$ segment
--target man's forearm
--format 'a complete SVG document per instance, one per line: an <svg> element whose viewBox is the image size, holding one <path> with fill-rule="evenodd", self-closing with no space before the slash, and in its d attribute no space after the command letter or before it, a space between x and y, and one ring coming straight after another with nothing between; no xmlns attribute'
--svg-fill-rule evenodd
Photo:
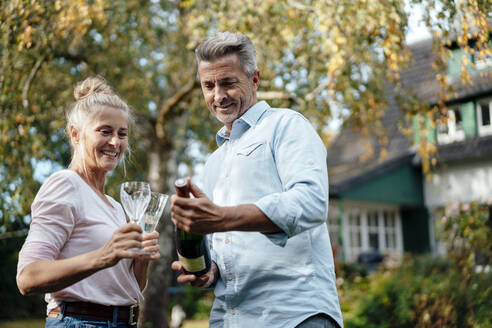
<svg viewBox="0 0 492 328"><path fill-rule="evenodd" d="M241 205L224 207L224 216L222 224L222 231L253 231L267 233L272 233L281 232L282 230L276 225L254 204L245 204Z"/></svg>

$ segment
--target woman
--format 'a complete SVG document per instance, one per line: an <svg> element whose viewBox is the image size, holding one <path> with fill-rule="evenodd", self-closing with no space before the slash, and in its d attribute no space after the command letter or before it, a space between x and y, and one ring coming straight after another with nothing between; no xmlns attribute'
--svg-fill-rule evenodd
<svg viewBox="0 0 492 328"><path fill-rule="evenodd" d="M32 205L32 221L29 233L19 255L17 279L18 288L23 295L44 292L47 305L46 327L136 327L137 304L143 300L141 289L145 287L149 261L159 259L158 233L144 234L138 224L126 224L125 215L121 205L104 192L106 174L116 168L128 147L128 126L131 119L131 111L128 105L117 96L102 78L92 76L77 85L74 93L76 102L67 114L67 131L72 148L72 161L68 169L53 174L41 187ZM140 255L128 250L134 248L143 248L151 255Z"/></svg>

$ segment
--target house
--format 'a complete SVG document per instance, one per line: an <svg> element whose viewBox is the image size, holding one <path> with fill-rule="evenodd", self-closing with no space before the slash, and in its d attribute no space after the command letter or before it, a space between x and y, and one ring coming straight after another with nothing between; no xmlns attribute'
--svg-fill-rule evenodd
<svg viewBox="0 0 492 328"><path fill-rule="evenodd" d="M329 213L327 222L333 246L339 259L350 262L358 260L360 254L377 251L382 254L394 254L398 256L405 252L422 253L436 250L433 231L436 210L451 202L488 201L492 199L492 57L482 60L470 71L473 83L463 85L459 76L463 51L455 46L451 48L452 56L448 62L448 78L457 95L448 103L449 117L446 124L440 124L428 130L426 137L437 146L437 163L429 176L422 174L422 163L414 145L418 142L419 134L415 133L414 140L404 135L397 125L402 122L403 114L394 96L388 96L388 106L382 119L388 142L383 148L375 135L364 135L345 125L328 149L327 161L330 185ZM432 67L433 59L432 40L424 40L409 46L414 58L410 68L401 74L402 85L421 101L432 106L438 102L440 88ZM372 150L373 155L367 159L368 148ZM387 154L380 157L382 150ZM413 124L414 129L420 125Z"/></svg>

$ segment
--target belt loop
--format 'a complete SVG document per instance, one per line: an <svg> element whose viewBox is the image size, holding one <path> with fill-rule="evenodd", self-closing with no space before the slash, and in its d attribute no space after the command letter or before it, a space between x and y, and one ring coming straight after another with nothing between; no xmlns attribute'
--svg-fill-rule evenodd
<svg viewBox="0 0 492 328"><path fill-rule="evenodd" d="M66 307L66 302L62 302L60 306L60 312L59 317L61 321L64 318L65 314L64 315Z"/></svg>
<svg viewBox="0 0 492 328"><path fill-rule="evenodd" d="M118 310L118 306L113 306L113 318L112 327L117 327Z"/></svg>

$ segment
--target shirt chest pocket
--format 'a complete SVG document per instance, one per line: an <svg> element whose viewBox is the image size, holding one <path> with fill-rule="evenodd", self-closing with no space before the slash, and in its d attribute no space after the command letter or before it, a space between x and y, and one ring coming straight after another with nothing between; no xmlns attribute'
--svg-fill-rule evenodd
<svg viewBox="0 0 492 328"><path fill-rule="evenodd" d="M266 146L266 142L264 141L259 141L261 142L257 142L251 143L245 146L241 146L238 148L236 152L236 156L240 158L260 158L265 151Z"/></svg>
<svg viewBox="0 0 492 328"><path fill-rule="evenodd" d="M234 158L231 164L232 169L231 176L232 185L236 186L242 190L243 194L246 186L252 192L256 193L260 187L264 187L268 185L267 181L271 181L277 176L275 164L268 142L263 140L261 141L252 141L246 144L239 145L234 151Z"/></svg>
<svg viewBox="0 0 492 328"><path fill-rule="evenodd" d="M256 140L248 143L244 143L238 146L235 150L234 163L233 161L234 171L238 174L234 174L236 181L242 180L242 183L249 185L250 184L259 181L269 181L267 180L263 180L271 176L275 167L274 161L270 149L269 144L264 140Z"/></svg>

